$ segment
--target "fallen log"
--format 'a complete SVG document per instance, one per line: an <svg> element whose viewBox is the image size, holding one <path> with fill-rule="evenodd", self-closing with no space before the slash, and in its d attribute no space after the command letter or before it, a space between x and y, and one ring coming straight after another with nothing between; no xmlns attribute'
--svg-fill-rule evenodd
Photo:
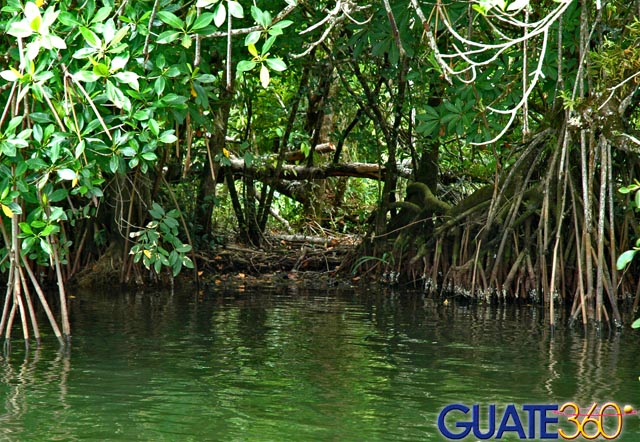
<svg viewBox="0 0 640 442"><path fill-rule="evenodd" d="M386 173L386 167L382 165L367 163L354 162L350 163L328 164L309 167L302 165L283 165L280 173L277 179L288 180L294 180L325 179L331 177L351 177L383 180ZM255 178L263 180L269 178L273 178L275 173L275 166L271 164L263 164L250 167ZM229 158L231 170L235 173L243 173L246 169L246 165L243 159L232 156ZM411 177L411 170L399 164L398 169L399 176L407 178Z"/></svg>

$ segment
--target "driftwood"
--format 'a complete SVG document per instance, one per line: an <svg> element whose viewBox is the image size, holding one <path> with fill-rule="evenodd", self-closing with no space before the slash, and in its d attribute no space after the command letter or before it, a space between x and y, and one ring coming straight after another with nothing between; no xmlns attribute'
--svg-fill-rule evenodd
<svg viewBox="0 0 640 442"><path fill-rule="evenodd" d="M345 256L353 251L359 241L359 237L351 236L340 237L336 236L276 235L269 238L272 247L268 249L256 249L237 244L228 244L216 251L215 257L198 256L204 267L221 274L241 271L250 274L264 274L272 272L309 271L334 272L339 268Z"/></svg>

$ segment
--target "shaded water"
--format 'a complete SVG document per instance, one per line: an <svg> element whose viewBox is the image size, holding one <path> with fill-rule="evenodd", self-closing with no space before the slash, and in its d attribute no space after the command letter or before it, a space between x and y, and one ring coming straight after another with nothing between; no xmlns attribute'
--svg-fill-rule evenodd
<svg viewBox="0 0 640 442"><path fill-rule="evenodd" d="M551 338L539 309L531 307L438 305L419 296L368 295L354 292L307 292L291 287L240 293L129 295L78 295L73 304L73 348L70 357L58 354L53 339L48 339L43 349L26 357L17 341L10 356L0 361L0 440L23 440L286 441L290 440L363 441L443 441L436 424L439 411L448 404L560 404L572 400L587 408L593 402L615 401L640 407L640 354L637 350L638 334L627 329L622 335L600 337L562 328ZM640 441L639 416L625 416L621 441Z"/></svg>

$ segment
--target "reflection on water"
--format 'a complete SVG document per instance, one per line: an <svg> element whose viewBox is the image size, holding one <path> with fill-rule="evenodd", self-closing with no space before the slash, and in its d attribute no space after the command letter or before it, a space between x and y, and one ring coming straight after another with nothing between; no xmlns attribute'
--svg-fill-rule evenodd
<svg viewBox="0 0 640 442"><path fill-rule="evenodd" d="M293 287L240 293L129 295L78 295L73 305L74 331L72 354L56 353L53 337L43 349L26 354L16 344L10 356L0 360L0 435L6 440L256 440L371 440L441 441L436 424L439 411L447 404L561 404L571 399L586 408L593 402L614 401L639 407L637 333L600 337L578 330L559 330L551 338L540 310L532 307L439 305L420 296L337 292L306 292ZM622 441L640 440L638 416L625 417Z"/></svg>

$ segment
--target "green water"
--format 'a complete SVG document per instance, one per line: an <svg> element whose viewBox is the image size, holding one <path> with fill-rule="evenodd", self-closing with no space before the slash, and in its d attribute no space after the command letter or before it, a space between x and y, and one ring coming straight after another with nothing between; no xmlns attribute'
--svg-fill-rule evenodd
<svg viewBox="0 0 640 442"><path fill-rule="evenodd" d="M584 407L608 401L640 407L640 356L637 333L627 330L621 335L604 336L561 329L551 338L539 308L437 305L418 296L345 292L311 292L290 288L238 293L106 295L78 294L72 306L74 336L71 355L58 354L54 339L48 338L40 351L26 353L18 341L0 364L0 440L247 441L443 441L436 424L440 409L449 404L560 404L572 400ZM624 417L621 441L640 441L640 417L633 415Z"/></svg>

